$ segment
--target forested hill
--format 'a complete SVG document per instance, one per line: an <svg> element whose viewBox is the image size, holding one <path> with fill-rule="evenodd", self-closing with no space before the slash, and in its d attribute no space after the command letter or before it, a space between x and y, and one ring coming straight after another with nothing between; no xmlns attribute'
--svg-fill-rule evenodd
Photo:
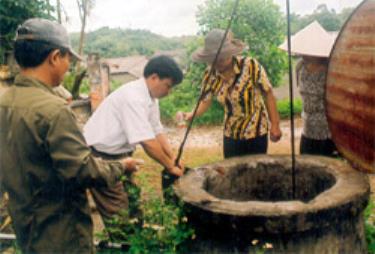
<svg viewBox="0 0 375 254"><path fill-rule="evenodd" d="M121 57L138 54L152 56L155 52L163 50L173 50L185 47L188 42L194 39L194 36L187 36L170 38L159 35L146 30L136 30L104 27L97 30L90 32L86 35L84 49L84 53L94 52L98 53L103 57ZM79 33L73 33L71 36L73 47L77 50L79 41Z"/></svg>

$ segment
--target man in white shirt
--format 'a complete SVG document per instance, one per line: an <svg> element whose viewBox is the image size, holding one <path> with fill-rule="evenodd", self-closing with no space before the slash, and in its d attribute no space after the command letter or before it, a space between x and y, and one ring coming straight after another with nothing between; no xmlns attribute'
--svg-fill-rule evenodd
<svg viewBox="0 0 375 254"><path fill-rule="evenodd" d="M175 165L175 156L164 133L160 118L158 99L167 96L173 86L182 82L183 74L174 60L166 56L159 56L151 59L144 68L144 78L133 81L124 85L109 95L101 104L90 118L84 127L84 134L86 141L96 154L101 157L107 159L117 159L118 157L131 156L137 144L141 144L147 155L159 163L172 175L177 177L183 175L183 169ZM101 190L92 190L99 211L104 217L108 218L117 213L120 209L127 208L127 198L122 185L118 185L117 188Z"/></svg>

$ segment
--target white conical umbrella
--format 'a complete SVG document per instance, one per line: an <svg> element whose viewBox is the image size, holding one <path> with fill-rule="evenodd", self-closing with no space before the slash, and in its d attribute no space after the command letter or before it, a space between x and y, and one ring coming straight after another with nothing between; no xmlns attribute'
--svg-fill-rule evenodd
<svg viewBox="0 0 375 254"><path fill-rule="evenodd" d="M316 21L314 21L291 37L291 50L292 54L298 55L302 55L320 57L329 57L332 48L338 33L332 32L334 33L328 32ZM284 43L278 47L286 52L288 49L286 40Z"/></svg>

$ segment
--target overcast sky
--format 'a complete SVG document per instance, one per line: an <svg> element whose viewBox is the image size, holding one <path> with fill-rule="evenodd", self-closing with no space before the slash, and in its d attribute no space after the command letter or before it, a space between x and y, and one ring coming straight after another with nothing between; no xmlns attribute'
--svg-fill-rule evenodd
<svg viewBox="0 0 375 254"><path fill-rule="evenodd" d="M165 36L176 36L197 34L198 28L195 17L197 7L205 2L205 0L95 0L95 6L88 20L87 31L92 31L104 26L137 29L146 29ZM291 12L302 14L307 14L312 12L319 4L323 3L327 4L329 8L334 8L337 12L346 7L356 7L362 0L290 0ZM80 27L79 17L76 0L61 0L63 6L68 14L69 18L68 23L64 24L70 32L79 31ZM285 0L274 0L280 6L285 13Z"/></svg>

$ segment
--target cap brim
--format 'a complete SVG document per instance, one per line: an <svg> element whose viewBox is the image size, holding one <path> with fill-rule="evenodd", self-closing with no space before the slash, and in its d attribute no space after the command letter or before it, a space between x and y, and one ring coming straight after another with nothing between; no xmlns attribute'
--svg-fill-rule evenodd
<svg viewBox="0 0 375 254"><path fill-rule="evenodd" d="M195 62L199 63L203 63L212 62L215 55L211 54L207 54L204 50L204 49L200 48L202 49L197 49L192 55L192 60Z"/></svg>
<svg viewBox="0 0 375 254"><path fill-rule="evenodd" d="M245 50L246 46L246 44L240 40L238 39L232 39L229 44L225 44L222 49L220 53L220 56L224 56L226 55L231 56L236 55L241 53ZM192 55L192 60L195 62L212 64L214 60L217 53L217 49L209 50L204 49L206 48L200 48L195 51Z"/></svg>
<svg viewBox="0 0 375 254"><path fill-rule="evenodd" d="M76 60L83 61L83 57L76 53L73 49L69 48L69 51L71 54Z"/></svg>
<svg viewBox="0 0 375 254"><path fill-rule="evenodd" d="M205 63L212 64L214 60L217 53L217 51L215 52L207 52L202 48L198 49L192 54L192 59L194 62L201 63ZM225 55L229 56L236 55L242 53L245 48L246 48L245 45L237 45L225 50L220 52L220 56L225 56Z"/></svg>

